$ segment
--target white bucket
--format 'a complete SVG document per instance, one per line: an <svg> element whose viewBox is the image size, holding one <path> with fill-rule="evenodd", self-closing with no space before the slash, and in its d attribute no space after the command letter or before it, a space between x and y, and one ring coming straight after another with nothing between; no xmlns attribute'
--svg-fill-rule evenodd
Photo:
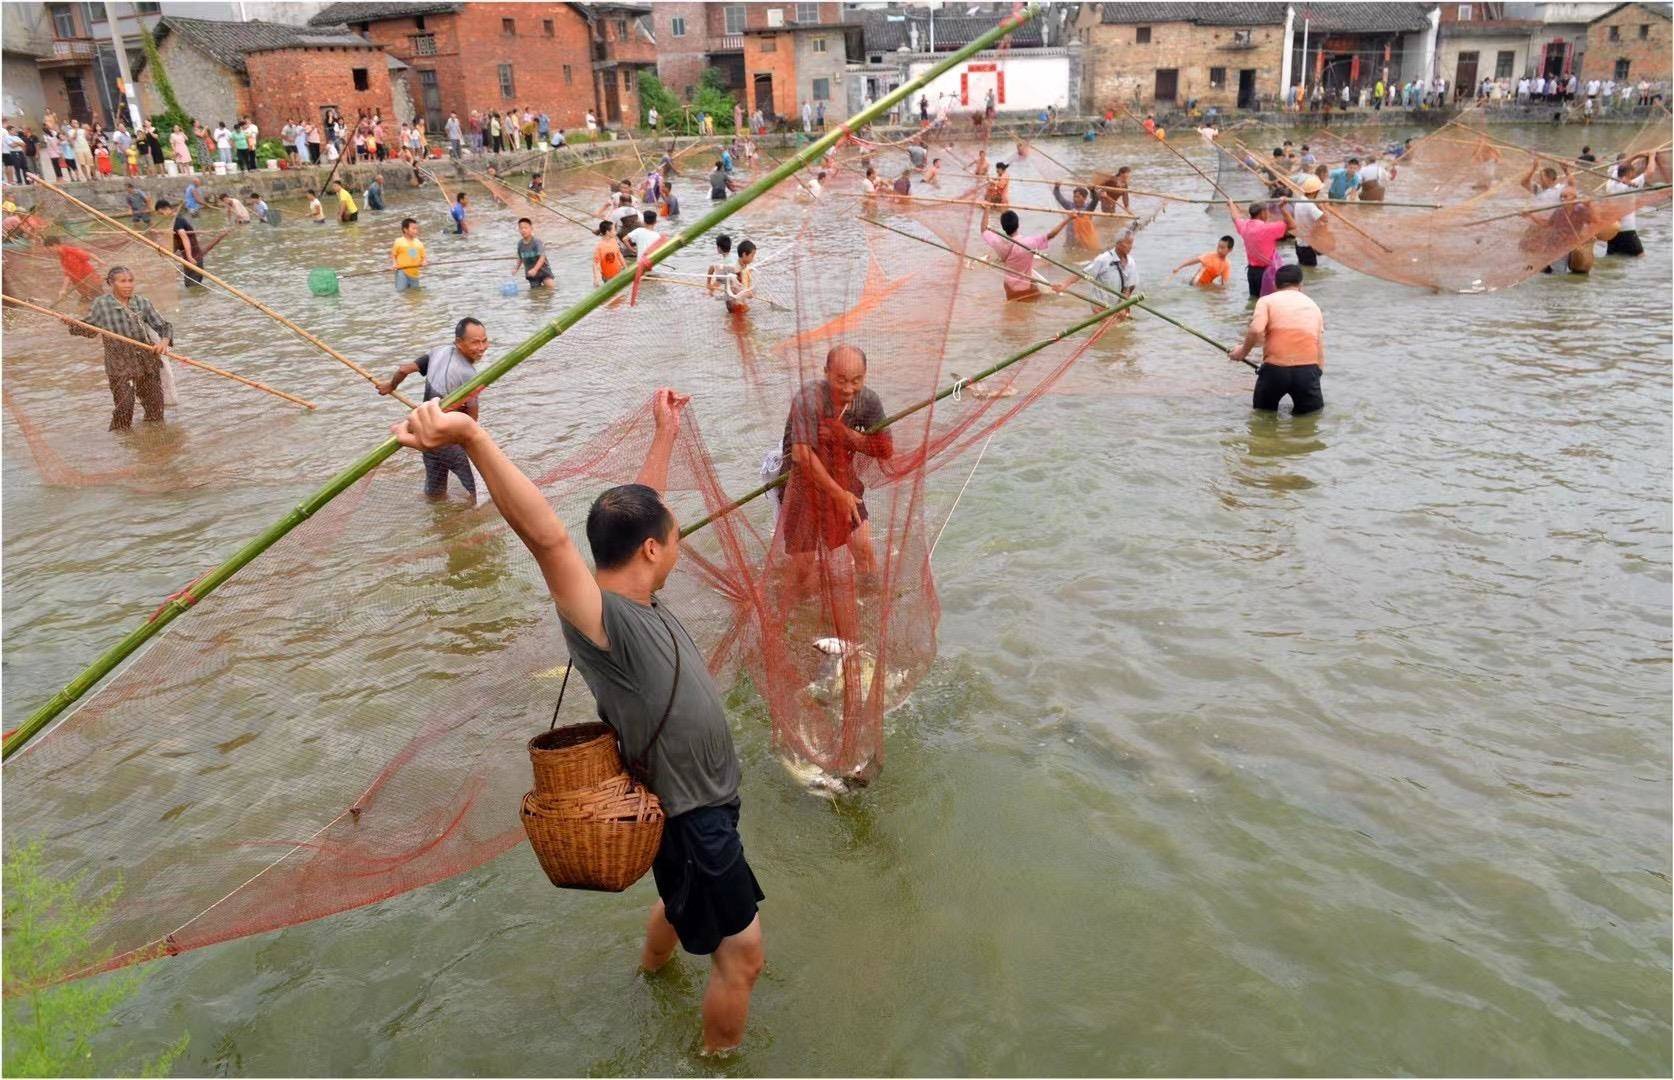
<svg viewBox="0 0 1674 1080"><path fill-rule="evenodd" d="M171 159L164 161L165 175L170 176L175 176L179 175L179 166L177 162Z"/></svg>
<svg viewBox="0 0 1674 1080"><path fill-rule="evenodd" d="M543 139L538 142L538 149L543 152L549 151L550 147L547 140Z"/></svg>
<svg viewBox="0 0 1674 1080"><path fill-rule="evenodd" d="M269 159L266 163L266 168L271 171L278 171L280 167L278 159Z"/></svg>
<svg viewBox="0 0 1674 1080"><path fill-rule="evenodd" d="M218 160L213 163L213 170L215 175L222 176L226 175L228 170L227 163Z"/></svg>

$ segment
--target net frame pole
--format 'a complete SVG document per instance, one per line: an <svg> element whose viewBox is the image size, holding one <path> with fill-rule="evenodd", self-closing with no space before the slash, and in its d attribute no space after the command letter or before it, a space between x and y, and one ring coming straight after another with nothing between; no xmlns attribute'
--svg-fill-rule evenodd
<svg viewBox="0 0 1674 1080"><path fill-rule="evenodd" d="M0 745L0 762L10 757L165 627L394 454L401 446L392 436L346 469L211 571L181 591L109 649L19 725ZM816 161L854 129L868 125L933 80L1009 35L1042 12L1039 4L1031 4L1012 15L817 140L730 199L724 201L638 262L646 270L666 260L795 173ZM444 399L441 406L448 409L495 382L582 319L631 286L637 275L623 272L610 279Z"/></svg>
<svg viewBox="0 0 1674 1080"><path fill-rule="evenodd" d="M953 394L982 381L1064 339L1105 321L1123 310L1141 303L1144 294L1137 294L1067 327L1050 337L1036 342L967 378L958 378L949 386L868 428L866 434L873 435ZM683 539L761 496L785 484L788 473L761 485L695 522L682 528L679 535Z"/></svg>

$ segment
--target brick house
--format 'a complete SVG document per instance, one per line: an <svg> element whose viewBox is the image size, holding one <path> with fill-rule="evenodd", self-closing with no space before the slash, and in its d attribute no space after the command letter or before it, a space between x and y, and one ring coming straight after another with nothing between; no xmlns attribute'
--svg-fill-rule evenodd
<svg viewBox="0 0 1674 1080"><path fill-rule="evenodd" d="M158 53L182 108L207 126L251 116L266 137L274 137L287 120L306 118L319 121L331 108L350 120L364 112L397 117L390 79L389 57L372 42L341 27L300 27L256 20L240 22L165 16L156 29ZM142 62L134 73L144 112L151 116L165 109L152 77Z"/></svg>
<svg viewBox="0 0 1674 1080"><path fill-rule="evenodd" d="M595 85L596 116L604 123L613 125L624 123L639 125L642 116L637 74L641 71L656 71L659 51L650 20L653 9L651 5L627 3L594 3L586 6L591 19L592 72Z"/></svg>
<svg viewBox="0 0 1674 1080"><path fill-rule="evenodd" d="M693 100L706 69L713 68L721 73L725 85L741 101L743 96L743 28L745 21L745 6L708 3L659 2L652 5L652 22L656 46L658 77L675 96L686 102ZM726 26L730 18L737 29L729 33Z"/></svg>
<svg viewBox="0 0 1674 1080"><path fill-rule="evenodd" d="M1197 103L1199 107L1254 109L1284 99L1286 87L1322 85L1328 92L1427 74L1433 63L1435 7L1420 3L1111 3L1084 6L1078 25L1085 51L1084 74L1087 107L1100 109L1116 103L1143 106Z"/></svg>
<svg viewBox="0 0 1674 1080"><path fill-rule="evenodd" d="M1619 83L1644 79L1653 84L1662 83L1665 90L1671 73L1671 17L1668 7L1642 3L1624 3L1589 23L1581 73L1581 79L1614 80Z"/></svg>
<svg viewBox="0 0 1674 1080"><path fill-rule="evenodd" d="M750 4L722 6L723 18L736 18L728 12L743 7L744 24L742 30L743 104L747 113L759 109L765 116L799 119L802 102L826 101L827 118L848 116L847 102L838 98L836 88L846 67L851 31L855 39L854 53L859 54L860 25L845 21L842 3Z"/></svg>
<svg viewBox="0 0 1674 1080"><path fill-rule="evenodd" d="M1004 50L984 50L933 80L921 93L933 113L944 107L953 113L981 111L991 90L995 95L997 112L1037 112L1050 106L1071 112L1079 111L1083 76L1080 63L1085 50L1069 26L1068 11L1053 8L1014 30L1005 40ZM906 11L862 10L850 14L863 25L864 57L849 67L849 107L852 112L918 76L945 57L993 29L1007 11L974 14ZM906 111L916 114L918 99L916 95Z"/></svg>
<svg viewBox="0 0 1674 1080"><path fill-rule="evenodd" d="M1450 96L1456 100L1472 98L1484 77L1512 84L1529 69L1532 37L1542 24L1538 20L1506 17L1505 3L1443 3L1440 14L1437 73L1451 82Z"/></svg>
<svg viewBox="0 0 1674 1080"><path fill-rule="evenodd" d="M441 131L450 112L464 120L473 108L483 114L527 106L549 114L555 127L580 128L588 110L602 107L593 73L593 32L585 5L535 3L343 2L329 4L309 21L314 26L345 24L412 68L415 109L431 132Z"/></svg>

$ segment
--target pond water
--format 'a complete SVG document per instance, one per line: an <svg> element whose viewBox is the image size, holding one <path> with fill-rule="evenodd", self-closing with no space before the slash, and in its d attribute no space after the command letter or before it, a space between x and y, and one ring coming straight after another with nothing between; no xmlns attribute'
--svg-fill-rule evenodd
<svg viewBox="0 0 1674 1080"><path fill-rule="evenodd" d="M1096 389L1044 397L968 458L936 475L936 524L968 479L933 559L942 606L939 660L888 728L888 765L878 785L838 804L808 797L775 765L760 718L739 710L746 847L763 886L767 960L742 1053L716 1063L695 1054L705 965L686 958L649 980L633 972L650 879L621 897L553 891L523 847L467 874L344 914L158 961L105 1044L113 1069L190 1031L182 1072L224 1074L1340 1074L1668 1074L1670 1069L1670 227L1660 211L1639 217L1648 255L1481 296L1427 294L1327 264L1306 285L1328 316L1327 410L1311 418L1251 414L1248 370L1152 319L1110 333L1088 354ZM11 421L4 453L4 708L8 729L160 603L374 444L397 411L348 372L230 300L197 295L175 312L181 348L320 402L317 414L286 416L255 395L190 398L165 435L106 436L99 377L56 373L50 344L8 341L5 374L42 427L170 478L163 490L48 486ZM384 215L315 227L292 205L280 230L242 229L213 253L214 268L378 372L440 342L460 314L484 317L499 354L587 291L588 240L578 229L542 222L561 280L553 294L502 296L515 217L474 188L476 232L446 238L434 190L394 193ZM691 391L730 489L752 487L759 444L731 435L772 423L726 419L743 398L716 373L739 359L715 305L651 296L668 309L670 343L635 335L628 356ZM485 395L484 418L516 449L593 435L655 382L624 398L536 359ZM1147 293L1173 315L1232 342L1248 316L1242 287L1208 295L1161 278L1226 230L1225 212L1175 207L1142 232L1136 251ZM432 275L424 293L392 296L384 278L345 279L339 298L309 296L308 268L381 266L399 215L421 216L434 259L507 252L505 263ZM953 329L943 368L970 371L1086 310L1067 301L1012 315L993 305ZM1204 182L1150 142L1109 137L1044 145L1069 165L1134 163L1139 187L1204 196ZM728 230L781 250L807 222L801 204L750 207ZM1574 153L1581 131L1533 128L1512 138ZM295 714L331 717L330 691L313 688L286 701ZM960 287L993 298L999 286L973 271ZM441 519L415 515L411 528L434 541ZM33 795L8 784L7 817ZM687 221L708 207L686 183ZM676 261L702 269L706 243ZM831 219L821 236L864 227Z"/></svg>

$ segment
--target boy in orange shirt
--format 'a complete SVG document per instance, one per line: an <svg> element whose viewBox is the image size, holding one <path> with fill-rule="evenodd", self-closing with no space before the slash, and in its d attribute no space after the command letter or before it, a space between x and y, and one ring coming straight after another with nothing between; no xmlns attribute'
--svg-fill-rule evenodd
<svg viewBox="0 0 1674 1080"><path fill-rule="evenodd" d="M601 220L597 229L599 240L596 246L594 256L594 283L595 287L613 278L624 269L625 263L618 243L614 235L615 225L611 220Z"/></svg>
<svg viewBox="0 0 1674 1080"><path fill-rule="evenodd" d="M1230 268L1228 257L1235 246L1235 238L1224 234L1218 241L1216 250L1185 261L1170 272L1170 277L1186 268L1201 265L1201 271L1193 282L1195 286L1206 287L1216 284L1217 278L1220 285L1225 287L1230 277Z"/></svg>

